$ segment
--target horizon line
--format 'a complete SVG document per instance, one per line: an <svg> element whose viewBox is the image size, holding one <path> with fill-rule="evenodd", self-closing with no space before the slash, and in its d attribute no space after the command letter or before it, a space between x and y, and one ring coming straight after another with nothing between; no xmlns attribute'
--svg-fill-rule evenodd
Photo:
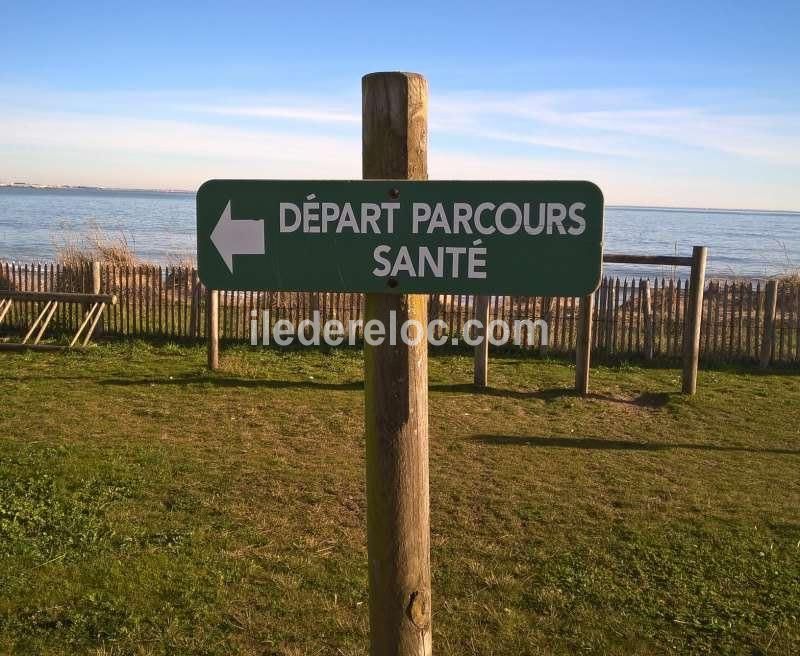
<svg viewBox="0 0 800 656"><path fill-rule="evenodd" d="M8 182L0 181L0 188L15 188L41 190L70 190L68 189L102 191L162 193L167 194L196 194L197 190L174 188L113 187L94 185L46 184L42 184L23 182ZM682 211L730 213L796 214L800 214L800 209L792 210L711 207L671 206L630 204L605 204L604 209L616 209L629 210L642 209L672 211ZM520 179L513 182L525 182Z"/></svg>

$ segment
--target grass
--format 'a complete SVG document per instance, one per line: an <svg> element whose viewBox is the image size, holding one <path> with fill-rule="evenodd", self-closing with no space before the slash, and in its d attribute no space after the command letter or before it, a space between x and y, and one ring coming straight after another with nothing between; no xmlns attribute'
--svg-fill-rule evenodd
<svg viewBox="0 0 800 656"><path fill-rule="evenodd" d="M88 267L94 261L98 261L106 265L111 265L119 267L134 266L139 262L135 252L135 245L133 239L123 232L117 235L109 233L96 224L92 224L87 231L81 234L69 234L55 243L57 262L65 267L82 268Z"/></svg>
<svg viewBox="0 0 800 656"><path fill-rule="evenodd" d="M362 358L358 351L225 350L221 373L206 373L201 347L116 342L79 354L0 354L0 654L365 654L368 641L364 486ZM592 371L592 398L576 398L568 390L574 371L565 363L501 356L490 361L490 390L472 391L470 358L451 353L430 359L430 407L434 649L436 654L798 654L800 647L800 376L739 371L702 371L697 397L680 396L678 370L601 366Z"/></svg>

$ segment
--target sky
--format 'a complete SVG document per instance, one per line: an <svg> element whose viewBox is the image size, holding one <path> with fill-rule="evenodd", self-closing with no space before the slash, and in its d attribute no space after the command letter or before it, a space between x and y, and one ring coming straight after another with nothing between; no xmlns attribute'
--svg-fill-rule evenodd
<svg viewBox="0 0 800 656"><path fill-rule="evenodd" d="M360 177L360 78L368 72L397 69L422 73L429 81L429 174L433 179L588 179L600 185L608 204L800 210L800 39L800 2L476 2L190 2L0 2L0 181L189 190L212 178L354 179Z"/></svg>

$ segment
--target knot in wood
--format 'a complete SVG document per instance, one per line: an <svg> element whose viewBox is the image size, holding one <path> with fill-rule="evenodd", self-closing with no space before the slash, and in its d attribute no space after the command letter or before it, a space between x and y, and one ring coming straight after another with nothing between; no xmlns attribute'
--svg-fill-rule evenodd
<svg viewBox="0 0 800 656"><path fill-rule="evenodd" d="M429 590L420 590L411 593L407 610L407 614L409 618L416 627L421 630L427 630L431 622L431 595Z"/></svg>

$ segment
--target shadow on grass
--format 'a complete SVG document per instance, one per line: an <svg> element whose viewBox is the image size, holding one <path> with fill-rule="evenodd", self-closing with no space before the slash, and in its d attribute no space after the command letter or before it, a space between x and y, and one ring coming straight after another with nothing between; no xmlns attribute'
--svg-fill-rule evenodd
<svg viewBox="0 0 800 656"><path fill-rule="evenodd" d="M308 380L297 381L233 377L213 374L186 374L167 378L154 377L124 378L107 378L96 381L100 385L127 387L159 385L157 386L177 386L206 385L225 388L304 389L331 390L364 390L364 381L336 383ZM460 393L475 395L484 395L519 400L539 400L550 402L563 398L589 399L647 408L659 408L667 405L671 396L679 396L678 392L644 393L632 398L616 397L595 393L582 397L571 388L550 388L526 391L488 387L479 389L470 383L463 384L433 384L428 387L431 392ZM36 376L52 380L86 381L91 379L77 376ZM30 380L30 377L9 377L8 380Z"/></svg>
<svg viewBox="0 0 800 656"><path fill-rule="evenodd" d="M592 399L641 407L658 408L667 405L671 396L679 396L678 392L664 392L656 393L646 392L632 398L616 397L595 393L590 393L584 397L577 393L573 388L557 387L526 391L497 388L492 387L478 388L471 384L431 384L429 390L439 392L476 394L522 400L529 399L536 399L551 402L563 398Z"/></svg>
<svg viewBox="0 0 800 656"><path fill-rule="evenodd" d="M136 386L159 385L169 386L210 385L216 387L248 387L270 389L364 390L364 381L354 381L342 383L331 383L308 380L301 381L241 378L206 374L189 374L167 378L105 379L98 381L100 385L123 386ZM434 384L428 388L433 392L464 393L474 395L479 394L521 400L537 399L547 401L553 401L563 397L586 398L637 406L655 408L664 406L668 403L671 393L643 393L631 399L613 397L600 394L591 394L586 397L582 397L570 388L552 388L529 391L522 391L489 387L480 389L471 384L456 384L452 385Z"/></svg>
<svg viewBox="0 0 800 656"><path fill-rule="evenodd" d="M310 380L298 381L234 377L223 374L201 373L181 374L170 377L104 378L96 380L90 375L83 376L73 375L48 375L38 372L34 375L20 375L3 377L5 382L29 382L33 380L83 381L104 385L125 387L158 385L173 386L205 385L229 388L242 387L276 389L361 390L365 387L363 381L332 383ZM665 406L671 397L678 393L644 393L632 398L616 397L595 393L582 397L571 388L558 387L526 391L493 387L479 388L470 383L458 384L439 384L429 384L429 392L458 393L491 396L519 400L539 400L550 402L563 398L584 398L642 407L657 408Z"/></svg>
<svg viewBox="0 0 800 656"><path fill-rule="evenodd" d="M662 451L676 449L728 452L743 452L761 454L794 455L800 455L800 450L786 449L757 448L681 442L671 443L647 442L639 442L632 440L595 438L591 437L526 436L513 436L482 434L467 439L474 442L494 446L524 445L551 448L565 448L591 450L623 450L646 451Z"/></svg>
<svg viewBox="0 0 800 656"><path fill-rule="evenodd" d="M100 385L121 386L146 386L150 385L169 386L210 385L216 387L248 387L270 389L293 389L340 390L361 390L364 386L363 381L356 381L341 383L318 382L313 380L301 381L241 378L235 377L228 377L200 374L202 375L183 375L167 378L107 379L98 381Z"/></svg>

